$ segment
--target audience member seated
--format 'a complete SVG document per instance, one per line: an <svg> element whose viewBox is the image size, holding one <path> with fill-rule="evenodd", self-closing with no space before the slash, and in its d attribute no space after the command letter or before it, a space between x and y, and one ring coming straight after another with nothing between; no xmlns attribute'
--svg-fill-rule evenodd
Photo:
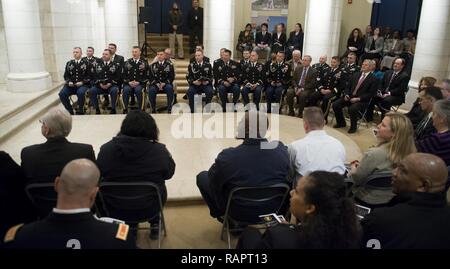
<svg viewBox="0 0 450 269"><path fill-rule="evenodd" d="M450 166L450 133L449 129L450 123L450 100L439 100L434 104L433 108L432 119L436 132L425 138L416 142L417 148L419 152L427 153L435 155L443 159L447 166Z"/></svg>
<svg viewBox="0 0 450 269"><path fill-rule="evenodd" d="M297 225L293 225L285 223L268 228L262 236L257 229L247 228L242 235L238 243L237 249L354 249L359 247L361 235L353 201L346 197L346 187L343 177L336 173L317 171L302 178L297 185L295 189L291 191L290 208L292 215L296 217L301 223Z"/></svg>
<svg viewBox="0 0 450 269"><path fill-rule="evenodd" d="M204 57L204 62L207 63L211 63L210 58L208 58L208 57L204 55L204 46L202 45L197 45L195 51L195 52L199 51L201 51L203 53ZM195 57L195 53L194 53L192 57L190 59L190 63L192 63L196 61Z"/></svg>
<svg viewBox="0 0 450 269"><path fill-rule="evenodd" d="M220 218L224 216L228 197L231 190L237 187L256 187L267 186L282 183L288 183L287 178L289 170L289 155L286 146L280 142L276 141L269 142L264 138L268 127L268 120L265 114L254 111L246 112L238 127L238 139L245 139L239 147L226 149L219 154L211 168L207 171L201 172L197 177L197 185L201 193L203 198L210 209L210 213L213 218ZM245 219L246 212L237 212L236 215ZM267 122L266 126L262 125Z"/></svg>
<svg viewBox="0 0 450 269"><path fill-rule="evenodd" d="M380 59L376 58L372 60L375 62L375 65L372 66L371 71L378 80L382 81L383 77L384 77L384 73L380 70ZM381 87L381 82L380 84Z"/></svg>
<svg viewBox="0 0 450 269"><path fill-rule="evenodd" d="M271 52L273 53L277 53L280 51L285 52L286 47L287 39L286 35L283 30L283 26L280 24L279 23L276 27L276 32L272 34L272 43Z"/></svg>
<svg viewBox="0 0 450 269"><path fill-rule="evenodd" d="M417 98L410 110L406 115L411 121L413 125L413 126L415 130L417 126L421 120L425 117L425 113L424 112L421 108L420 102L420 98ZM431 87L436 83L436 79L432 77L422 77L420 81L419 82L418 91L419 95L424 90L429 87Z"/></svg>
<svg viewBox="0 0 450 269"><path fill-rule="evenodd" d="M420 101L420 105L422 110L425 114L424 118L420 121L415 129L415 136L416 140L421 140L426 138L437 131L433 125L432 116L433 107L435 102L444 98L443 97L441 90L435 86L424 89L419 95Z"/></svg>
<svg viewBox="0 0 450 269"><path fill-rule="evenodd" d="M292 55L295 50L299 50L301 54L303 50L304 34L301 23L296 23L294 30L290 33L289 38L286 45L286 52L288 56L289 60L291 58L290 55Z"/></svg>
<svg viewBox="0 0 450 269"><path fill-rule="evenodd" d="M3 238L7 230L14 225L21 223L27 223L36 219L36 215L32 206L28 198L25 193L25 185L24 176L20 166L4 151L0 151L0 210L2 219L0 222L0 238Z"/></svg>
<svg viewBox="0 0 450 269"><path fill-rule="evenodd" d="M372 239L378 240L381 249L450 249L450 211L444 190L448 175L447 167L441 159L432 155L420 153L415 153L400 161L393 173L393 190L397 195L390 203L390 207L376 209L361 222L364 232L363 241L364 246Z"/></svg>
<svg viewBox="0 0 450 269"><path fill-rule="evenodd" d="M438 87L441 88L444 99L449 100L450 100L450 79L444 79L439 83Z"/></svg>
<svg viewBox="0 0 450 269"><path fill-rule="evenodd" d="M384 45L383 54L384 56L380 64L381 70L391 69L393 65L395 59L401 56L403 52L403 43L401 39L400 33L397 29L393 34L392 39L389 39L385 40Z"/></svg>
<svg viewBox="0 0 450 269"><path fill-rule="evenodd" d="M261 50L262 51L266 52L266 61L269 61L271 56L271 46L272 38L271 33L267 32L268 28L268 24L264 23L261 26L261 32L257 32L255 42L256 45L254 49L258 54Z"/></svg>
<svg viewBox="0 0 450 269"><path fill-rule="evenodd" d="M382 82L381 87L378 91L376 97L373 98L371 103L370 103L366 118L369 122L373 120L373 113L376 104L378 106L381 112L383 118L386 113L390 111L392 106L397 106L402 105L405 101L406 94L408 90L408 86L410 78L408 74L404 72L405 64L405 60L401 58L397 58L394 63L393 70L390 70L385 73Z"/></svg>
<svg viewBox="0 0 450 269"><path fill-rule="evenodd" d="M315 69L311 67L311 63L312 59L310 55L305 55L302 61L302 65L298 67L294 72L292 83L292 87L288 89L286 96L287 101L289 109L289 116L295 116L294 105L294 97L296 97L298 101L299 105L299 111L298 116L303 118L303 112L304 108L310 104L311 97L317 88L317 81L318 73Z"/></svg>
<svg viewBox="0 0 450 269"><path fill-rule="evenodd" d="M347 40L347 49L345 53L343 54L342 58L343 60L347 58L348 54L351 52L355 53L358 58L362 55L364 51L365 41L359 28L354 28L350 34Z"/></svg>
<svg viewBox="0 0 450 269"><path fill-rule="evenodd" d="M72 130L72 118L68 111L60 107L56 107L51 109L44 115L40 121L41 125L41 133L47 139L46 143L29 146L23 149L21 153L21 166L25 175L26 184L35 183L51 183L59 175L66 164L71 161L77 159L84 158L95 161L95 154L92 146L87 144L73 143L69 142L66 138Z"/></svg>
<svg viewBox="0 0 450 269"><path fill-rule="evenodd" d="M365 32L363 36L365 43L367 43L368 38L372 36L373 34L373 30L371 25L368 25L365 30Z"/></svg>
<svg viewBox="0 0 450 269"><path fill-rule="evenodd" d="M255 41L251 32L252 28L251 24L247 24L245 27L245 30L240 32L238 39L238 44L237 42L236 50L241 52L242 54L244 50L249 49L253 49L253 44L254 46Z"/></svg>
<svg viewBox="0 0 450 269"><path fill-rule="evenodd" d="M125 224L115 224L102 221L96 218L90 211L94 204L98 189L98 183L100 176L100 172L96 166L92 161L85 159L78 159L67 164L62 171L61 176L56 177L55 184L55 189L58 193L57 204L52 213L45 219L26 225L20 224L10 229L5 236L6 247L16 249L136 249L135 240L132 236L128 236L129 226Z"/></svg>
<svg viewBox="0 0 450 269"><path fill-rule="evenodd" d="M158 143L159 131L155 121L151 115L141 111L132 111L126 117L122 123L120 133L110 141L102 146L99 153L97 162L104 182L151 182L158 185L163 203L167 201L167 193L165 181L171 179L175 170L175 163L165 145ZM157 239L159 219L157 215L151 222L151 233L152 237ZM159 204L154 206L147 206L155 210L155 216L159 211Z"/></svg>
<svg viewBox="0 0 450 269"><path fill-rule="evenodd" d="M386 204L393 196L392 190L381 190L375 187L372 187L367 184L370 176L380 172L387 172L392 171L393 165L399 162L412 153L416 152L413 136L413 128L408 118L402 114L398 113L388 113L379 125L376 131L376 137L380 142L378 146L370 149L365 153L361 161L356 161L352 162L350 175L354 183L352 190L356 201L366 206L373 207Z"/></svg>
<svg viewBox="0 0 450 269"><path fill-rule="evenodd" d="M288 150L290 157L290 177L295 181L302 176L306 176L315 171L321 171L336 172L342 175L346 174L346 169L344 163L346 159L346 152L342 143L335 138L330 136L323 130L325 125L324 116L322 110L317 107L309 107L304 110L303 125L306 135L303 139L297 140L288 146Z"/></svg>
<svg viewBox="0 0 450 269"><path fill-rule="evenodd" d="M357 65L357 57L355 53L351 52L348 54L346 63L343 63L341 67L340 78L338 90L338 97L341 97L343 92L348 86L352 78L355 73L360 72L361 67Z"/></svg>
<svg viewBox="0 0 450 269"><path fill-rule="evenodd" d="M380 86L380 82L371 72L376 64L373 60L366 60L362 63L361 71L354 74L351 79L344 92L344 97L342 97L333 103L333 108L337 124L333 128L340 128L347 127L343 113L343 108L348 106L348 112L350 117L351 125L347 133L355 133L357 130L357 122L361 112L362 114L368 107L371 100L375 95Z"/></svg>
<svg viewBox="0 0 450 269"><path fill-rule="evenodd" d="M298 67L302 65L302 54L300 50L295 50L292 52L291 61L290 59L287 63L290 65L291 73L291 77L292 77L294 72L297 68Z"/></svg>
<svg viewBox="0 0 450 269"><path fill-rule="evenodd" d="M403 44L403 49L404 51L401 57L405 59L407 62L407 71L410 75L411 74L413 63L416 45L415 31L413 30L408 30L407 33L407 37L406 37L402 40Z"/></svg>
<svg viewBox="0 0 450 269"><path fill-rule="evenodd" d="M362 62L367 59L380 59L384 46L384 39L381 35L380 31L381 31L380 27L376 27L373 32L373 35L368 38L365 45L364 53L361 58L361 62Z"/></svg>

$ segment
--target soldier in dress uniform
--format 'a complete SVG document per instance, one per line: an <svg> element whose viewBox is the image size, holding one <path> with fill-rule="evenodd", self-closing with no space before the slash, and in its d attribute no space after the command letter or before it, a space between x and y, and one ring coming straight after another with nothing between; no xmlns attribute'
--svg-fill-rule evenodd
<svg viewBox="0 0 450 269"><path fill-rule="evenodd" d="M210 63L205 61L203 51L197 50L195 54L195 61L191 63L188 67L188 71L187 80L189 84L189 88L187 93L189 100L189 105L192 113L194 113L195 109L194 105L195 95L205 93L206 97L206 104L210 104L213 96L213 90L212 86L213 78L213 69Z"/></svg>
<svg viewBox="0 0 450 269"><path fill-rule="evenodd" d="M108 44L108 48L111 52L111 61L119 67L119 76L118 81L119 91L120 91L123 84L123 70L125 59L123 56L119 55L116 54L117 49L117 45L113 43L109 43L111 44ZM105 106L108 106L109 104L109 100L107 97L107 95L105 95Z"/></svg>
<svg viewBox="0 0 450 269"><path fill-rule="evenodd" d="M131 93L137 95L138 105L138 109L142 109L143 99L143 91L145 90L146 84L148 80L148 63L145 59L141 58L141 50L139 46L134 46L132 50L132 58L128 59L125 63L124 68L124 83L123 90L124 114L128 113L128 104Z"/></svg>
<svg viewBox="0 0 450 269"><path fill-rule="evenodd" d="M317 72L317 85L320 85L325 76L325 74L329 72L330 67L327 63L327 57L326 55L322 55L319 59L319 63L312 65L312 68L316 70Z"/></svg>
<svg viewBox="0 0 450 269"><path fill-rule="evenodd" d="M195 52L200 51L203 53L203 61L206 63L211 63L210 58L204 55L204 46L200 44L201 45L197 45L195 49ZM194 53L193 57L190 58L190 63L196 62L195 53Z"/></svg>
<svg viewBox="0 0 450 269"><path fill-rule="evenodd" d="M321 101L322 101L321 107L325 117L326 122L331 105L332 102L337 99L337 95L339 92L339 88L338 90L341 74L341 69L339 68L340 64L340 58L337 56L332 57L330 69L323 74L323 78L318 86L318 91L314 93L311 97L311 104L316 105Z"/></svg>
<svg viewBox="0 0 450 269"><path fill-rule="evenodd" d="M100 110L98 100L98 95L111 95L111 114L116 114L116 105L117 97L119 92L120 66L119 66L111 61L111 51L108 49L104 49L102 56L102 60L96 65L94 77L94 81L95 85L91 89L89 93L91 101L93 105L96 110L96 114L100 114Z"/></svg>
<svg viewBox="0 0 450 269"><path fill-rule="evenodd" d="M86 159L80 159L69 162L63 169L60 176L55 179L55 189L58 194L56 206L47 218L25 225L21 224L11 228L7 233L4 240L6 248L17 249L136 249L135 237L129 234L129 226L120 221L108 223L99 219L91 213L91 208L93 207L98 190L98 183L100 176L100 172L96 165L91 161Z"/></svg>
<svg viewBox="0 0 450 269"><path fill-rule="evenodd" d="M165 59L164 49L157 50L158 61L150 66L149 71L150 88L149 89L149 100L151 104L152 108L152 113L156 113L156 99L157 93L162 92L166 93L167 97L167 108L169 115L171 112L174 99L174 95L173 82L175 77L175 73L173 64Z"/></svg>
<svg viewBox="0 0 450 269"><path fill-rule="evenodd" d="M236 105L239 100L240 94L239 80L240 76L239 69L239 65L235 61L231 60L231 50L226 49L223 54L223 59L213 66L214 72L215 85L218 90L221 103L224 112L226 112L226 105L228 102L228 93L233 93L233 104Z"/></svg>
<svg viewBox="0 0 450 269"><path fill-rule="evenodd" d="M276 61L271 63L266 71L267 83L268 83L266 91L267 111L269 113L271 113L271 109L272 103L280 103L283 92L287 89L290 84L291 78L291 72L289 64L284 62L285 56L284 52L280 51L276 54Z"/></svg>
<svg viewBox="0 0 450 269"><path fill-rule="evenodd" d="M347 57L347 63L342 65L341 68L341 77L339 83L337 96L339 97L341 96L344 89L348 87L349 82L353 75L361 70L360 66L358 66L356 62L357 58L356 54L354 52L350 52Z"/></svg>
<svg viewBox="0 0 450 269"><path fill-rule="evenodd" d="M75 58L67 62L64 75L65 85L59 94L59 98L64 106L69 112L72 116L74 113L72 106L69 99L71 95L77 95L78 101L77 100L78 106L77 115L83 115L84 113L85 93L87 92L89 85L89 70L88 63L81 59L82 51L80 47L75 47L73 50L73 57Z"/></svg>
<svg viewBox="0 0 450 269"><path fill-rule="evenodd" d="M95 68L99 61L101 61L101 59L97 57L94 56L95 51L93 47L88 47L86 52L86 56L81 59L87 62L88 62L89 72L90 83L89 84L89 88L93 86L94 84L94 80Z"/></svg>
<svg viewBox="0 0 450 269"><path fill-rule="evenodd" d="M242 83L243 87L242 91L242 95L244 102L245 107L249 102L249 93L253 93L253 101L258 111L259 109L259 105L261 97L261 94L264 88L265 74L264 65L258 62L258 56L257 52L253 51L250 56L250 63L243 66L242 73Z"/></svg>

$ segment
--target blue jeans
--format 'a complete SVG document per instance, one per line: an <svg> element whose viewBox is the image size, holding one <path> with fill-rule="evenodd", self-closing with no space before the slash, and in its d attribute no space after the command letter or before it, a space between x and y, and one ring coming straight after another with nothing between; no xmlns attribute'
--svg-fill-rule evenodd
<svg viewBox="0 0 450 269"><path fill-rule="evenodd" d="M73 113L73 109L71 104L70 103L69 97L73 95L77 95L78 101L77 100L78 106L78 111L83 112L85 100L85 94L88 89L88 88L84 86L76 87L70 87L67 85L63 87L63 88L59 93L59 97L62 103L68 112Z"/></svg>
<svg viewBox="0 0 450 269"><path fill-rule="evenodd" d="M143 95L143 89L142 85L139 85L134 88L133 88L129 85L127 84L123 86L123 100L125 109L128 109L129 98L131 97L133 93L136 95L138 102L138 108L140 111L142 107Z"/></svg>
<svg viewBox="0 0 450 269"><path fill-rule="evenodd" d="M283 86L278 86L280 87L269 85L266 90L267 111L269 113L271 113L271 107L272 103L280 103L284 88Z"/></svg>
<svg viewBox="0 0 450 269"><path fill-rule="evenodd" d="M189 101L189 105L192 113L194 113L194 101L195 95L205 93L206 97L206 104L212 103L211 102L213 95L213 89L211 85L201 85L197 86L195 85L191 85L189 88L187 93Z"/></svg>
<svg viewBox="0 0 450 269"><path fill-rule="evenodd" d="M174 97L173 85L169 84L167 84L162 88L161 92L157 86L151 86L149 89L149 100L151 104L153 113L154 112L156 112L156 99L157 93L162 92L167 94L167 108L169 113L171 112L173 103Z"/></svg>
<svg viewBox="0 0 450 269"><path fill-rule="evenodd" d="M233 95L233 104L236 105L236 104L239 100L240 92L240 88L238 84L232 84L231 86L227 87L223 84L218 86L218 90L221 102L222 107L224 112L226 112L226 105L228 102L228 93L232 93Z"/></svg>
<svg viewBox="0 0 450 269"><path fill-rule="evenodd" d="M119 92L119 90L118 86L114 85L109 88L105 90L97 86L92 87L89 94L92 101L92 103L95 109L98 110L99 108L98 95L107 94L111 95L111 104L112 110L115 110L116 108L117 97Z"/></svg>
<svg viewBox="0 0 450 269"><path fill-rule="evenodd" d="M249 93L253 93L253 101L259 111L259 105L263 88L261 85L258 85L253 91L250 87L246 87L244 86L242 90L242 95L244 103L245 106L250 103L249 98Z"/></svg>

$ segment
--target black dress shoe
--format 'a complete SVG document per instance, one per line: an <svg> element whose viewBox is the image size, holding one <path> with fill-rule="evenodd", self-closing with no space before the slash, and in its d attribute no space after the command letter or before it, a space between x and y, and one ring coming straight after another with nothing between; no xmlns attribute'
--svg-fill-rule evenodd
<svg viewBox="0 0 450 269"><path fill-rule="evenodd" d="M77 110L76 115L83 115L86 114L82 111L78 111Z"/></svg>
<svg viewBox="0 0 450 269"><path fill-rule="evenodd" d="M332 127L335 128L343 128L347 126L344 124L336 124Z"/></svg>
<svg viewBox="0 0 450 269"><path fill-rule="evenodd" d="M348 131L349 134L352 134L357 132L357 128L350 128Z"/></svg>
<svg viewBox="0 0 450 269"><path fill-rule="evenodd" d="M127 109L123 109L123 114L127 114L128 112L128 110Z"/></svg>
<svg viewBox="0 0 450 269"><path fill-rule="evenodd" d="M112 109L114 110L111 110L110 114L112 115L116 114L116 110Z"/></svg>
<svg viewBox="0 0 450 269"><path fill-rule="evenodd" d="M101 113L100 109L96 109L96 115L100 115Z"/></svg>
<svg viewBox="0 0 450 269"><path fill-rule="evenodd" d="M292 111L290 111L288 115L289 116L290 116L294 117L295 115L296 114Z"/></svg>

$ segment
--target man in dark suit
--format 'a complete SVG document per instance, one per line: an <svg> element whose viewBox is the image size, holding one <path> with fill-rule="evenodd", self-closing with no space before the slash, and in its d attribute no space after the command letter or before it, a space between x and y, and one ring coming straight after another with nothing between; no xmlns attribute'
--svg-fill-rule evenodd
<svg viewBox="0 0 450 269"><path fill-rule="evenodd" d="M431 134L437 132L433 124L433 120L432 119L433 113L432 113L435 102L444 98L442 92L439 88L435 87L429 87L419 93L420 103L421 110L426 114L418 124L415 129L415 137L417 141L427 138Z"/></svg>
<svg viewBox="0 0 450 269"><path fill-rule="evenodd" d="M287 39L286 35L283 31L283 27L282 24L278 24L276 27L276 33L275 31L272 35L272 41L271 52L274 53L278 53L276 52L281 51L285 52L286 48Z"/></svg>
<svg viewBox="0 0 450 269"><path fill-rule="evenodd" d="M287 148L281 142L275 141L269 143L264 138L266 130L265 126L260 126L260 122L268 122L266 116L255 111L246 112L245 118L239 123L238 137L245 139L243 144L235 148L224 149L218 156L209 171L201 172L197 177L197 185L201 193L203 198L209 207L211 216L217 218L224 216L228 195L233 188L238 187L267 186L280 183L286 183L289 169L289 159ZM250 214L255 216L255 212L248 212L240 211L235 215L240 219L247 219ZM256 213L263 213L271 204L265 204L258 208Z"/></svg>
<svg viewBox="0 0 450 269"><path fill-rule="evenodd" d="M267 31L268 29L268 24L264 23L261 26L261 31L256 34L255 46L254 50L259 54L260 51L265 51L266 53L266 61L269 61L271 56L271 50L272 38L271 34Z"/></svg>
<svg viewBox="0 0 450 269"><path fill-rule="evenodd" d="M448 177L448 171L444 162L439 158L433 155L420 153L416 153L408 156L400 162L393 172L392 180L393 184L393 190L397 195L391 201L388 207L376 209L362 220L361 224L363 229L363 247L369 247L375 239L381 249L450 249L450 208L447 203L445 188Z"/></svg>
<svg viewBox="0 0 450 269"><path fill-rule="evenodd" d="M287 94L287 101L289 108L289 116L295 116L294 107L294 97L298 97L299 107L299 112L298 116L302 118L303 116L303 111L306 106L309 105L311 97L316 90L317 86L317 71L310 65L312 60L311 56L305 55L302 61L302 66L297 67L297 70L295 70L292 82L292 88L289 88Z"/></svg>
<svg viewBox="0 0 450 269"><path fill-rule="evenodd" d="M199 1L197 0L193 0L192 3L192 9L189 11L188 16L188 24L190 31L190 52L193 53L195 52L196 45L201 44L203 44L203 25L204 19L203 14L203 10L204 9L199 6Z"/></svg>
<svg viewBox="0 0 450 269"><path fill-rule="evenodd" d="M361 72L354 74L348 86L345 91L344 95L345 96L333 103L333 108L337 123L333 128L342 128L346 126L346 124L343 113L343 108L348 106L349 117L350 115L351 126L347 133L355 133L357 130L357 122L361 112L366 110L371 100L375 95L380 86L379 81L371 71L376 63L372 60L365 60L361 67Z"/></svg>
<svg viewBox="0 0 450 269"><path fill-rule="evenodd" d="M70 133L72 126L72 119L70 115L67 111L57 107L52 109L46 113L40 121L42 125L41 130L42 134L48 141L44 143L30 146L23 149L21 153L22 167L26 180L27 184L32 183L46 183L53 182L56 177L59 176L64 166L69 162L75 159L84 158L95 161L95 154L92 146L87 144L71 143L66 138Z"/></svg>
<svg viewBox="0 0 450 269"><path fill-rule="evenodd" d="M405 101L405 97L408 90L408 85L410 78L408 74L404 70L405 64L405 60L401 58L397 58L394 62L392 70L387 71L384 75L382 82L381 89L377 92L377 96L373 99L369 107L367 114L367 120L372 122L373 118L373 112L376 104L379 107L383 118L386 113L390 111L392 106L402 105Z"/></svg>
<svg viewBox="0 0 450 269"><path fill-rule="evenodd" d="M26 225L21 224L11 228L7 233L4 240L7 248L18 249L136 249L135 238L129 235L129 226L123 223L110 223L97 219L91 212L98 190L98 183L100 176L100 171L92 161L84 159L78 159L67 164L62 171L60 176L56 177L55 184L55 189L58 193L57 204L52 213L45 219Z"/></svg>

